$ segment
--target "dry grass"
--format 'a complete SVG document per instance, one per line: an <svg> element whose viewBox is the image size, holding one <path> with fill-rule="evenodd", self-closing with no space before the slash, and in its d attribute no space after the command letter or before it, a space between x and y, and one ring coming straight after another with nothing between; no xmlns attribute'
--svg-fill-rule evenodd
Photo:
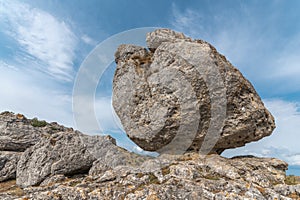
<svg viewBox="0 0 300 200"><path fill-rule="evenodd" d="M12 180L8 181L0 183L0 193L6 193L12 195L17 196L19 197L24 195L24 191L19 187L16 185L16 181L15 180Z"/></svg>
<svg viewBox="0 0 300 200"><path fill-rule="evenodd" d="M288 185L295 185L300 184L300 177L299 176L289 175L290 176L286 176L285 183Z"/></svg>

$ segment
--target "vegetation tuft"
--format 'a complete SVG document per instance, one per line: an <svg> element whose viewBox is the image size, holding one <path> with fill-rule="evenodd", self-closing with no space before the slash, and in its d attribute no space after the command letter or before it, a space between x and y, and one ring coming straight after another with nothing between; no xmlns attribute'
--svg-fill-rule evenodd
<svg viewBox="0 0 300 200"><path fill-rule="evenodd" d="M31 125L34 127L45 127L47 124L47 122L43 120L41 120L41 121L36 118L33 118L31 121Z"/></svg>

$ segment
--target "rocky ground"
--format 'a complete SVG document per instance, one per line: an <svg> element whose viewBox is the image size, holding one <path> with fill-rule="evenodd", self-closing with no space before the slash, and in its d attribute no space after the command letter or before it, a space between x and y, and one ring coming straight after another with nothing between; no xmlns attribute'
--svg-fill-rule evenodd
<svg viewBox="0 0 300 200"><path fill-rule="evenodd" d="M12 148L8 151L3 148L0 153L0 199L16 199L129 199L233 199L300 199L300 186L299 177L286 176L285 171L288 167L286 163L274 158L259 158L250 156L230 158L224 158L216 153L203 157L196 153L187 153L183 155L164 155L157 158L145 157L131 153L115 145L114 139L108 136L87 136L54 123L56 127L60 127L60 132L49 128L54 124L48 123L38 126L32 125L32 120L27 119L22 115L17 115L7 112L0 115L0 144L10 141L7 135L15 139L13 143L24 142L24 137L28 138L30 134L40 134L25 151L12 152ZM22 137L14 137L14 130L17 135L18 131L10 127L27 127ZM1 146L10 146L9 143ZM96 141L99 145L95 146Z"/></svg>

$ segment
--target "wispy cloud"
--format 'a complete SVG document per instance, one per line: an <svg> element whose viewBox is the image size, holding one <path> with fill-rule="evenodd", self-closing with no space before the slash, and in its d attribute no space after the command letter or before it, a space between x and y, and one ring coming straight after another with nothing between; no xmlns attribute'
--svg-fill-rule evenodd
<svg viewBox="0 0 300 200"><path fill-rule="evenodd" d="M94 46L98 43L93 39L87 35L83 35L81 38L83 42L89 45Z"/></svg>
<svg viewBox="0 0 300 200"><path fill-rule="evenodd" d="M0 112L7 110L24 114L29 118L38 117L50 121L56 121L67 126L74 126L72 119L71 104L71 96L62 90L57 88L55 82L45 74L40 72L30 73L30 74L21 70L14 70L18 67L9 68L0 60L0 78L1 82L0 87L0 95L1 99L0 104Z"/></svg>
<svg viewBox="0 0 300 200"><path fill-rule="evenodd" d="M0 60L0 68L12 69L13 70L17 70L19 69L14 66L9 64L2 60Z"/></svg>
<svg viewBox="0 0 300 200"><path fill-rule="evenodd" d="M267 141L274 146L288 148L291 152L296 153L300 153L299 142L300 130L299 132L300 116L300 106L299 102L292 102L275 99L271 100L265 100L266 107L271 111L275 118L277 127L274 132L272 137Z"/></svg>
<svg viewBox="0 0 300 200"><path fill-rule="evenodd" d="M300 154L294 154L292 155L291 155L287 157L287 161L288 161L290 165L295 165L300 166Z"/></svg>
<svg viewBox="0 0 300 200"><path fill-rule="evenodd" d="M204 18L201 14L201 13L189 8L183 11L183 12L178 9L176 5L173 2L172 7L172 11L173 17L170 22L173 27L177 30L186 34L187 34L192 37L199 36L199 34L204 34L208 31L205 31L203 22Z"/></svg>
<svg viewBox="0 0 300 200"><path fill-rule="evenodd" d="M22 58L15 58L22 61L31 66L39 67L43 71L48 73L59 79L69 81L74 77L73 61L75 57L75 49L77 42L77 38L70 28L67 23L44 11L30 6L24 3L12 0L13 1L0 1L0 22L5 25L5 29L0 31L2 31L12 38L16 40L22 48L21 54Z"/></svg>
<svg viewBox="0 0 300 200"><path fill-rule="evenodd" d="M104 133L115 132L121 132L123 129L121 123L118 118L113 109L112 104L111 97L109 96L107 97L98 97L95 101L95 112L97 113L97 117L99 124L101 128Z"/></svg>

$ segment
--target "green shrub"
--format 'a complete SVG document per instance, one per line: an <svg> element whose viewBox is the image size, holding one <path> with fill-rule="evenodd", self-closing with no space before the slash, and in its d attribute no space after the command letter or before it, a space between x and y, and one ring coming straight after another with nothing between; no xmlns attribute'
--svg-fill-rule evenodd
<svg viewBox="0 0 300 200"><path fill-rule="evenodd" d="M47 124L47 122L43 120L41 121L36 118L33 118L31 121L31 125L35 127L45 127Z"/></svg>

